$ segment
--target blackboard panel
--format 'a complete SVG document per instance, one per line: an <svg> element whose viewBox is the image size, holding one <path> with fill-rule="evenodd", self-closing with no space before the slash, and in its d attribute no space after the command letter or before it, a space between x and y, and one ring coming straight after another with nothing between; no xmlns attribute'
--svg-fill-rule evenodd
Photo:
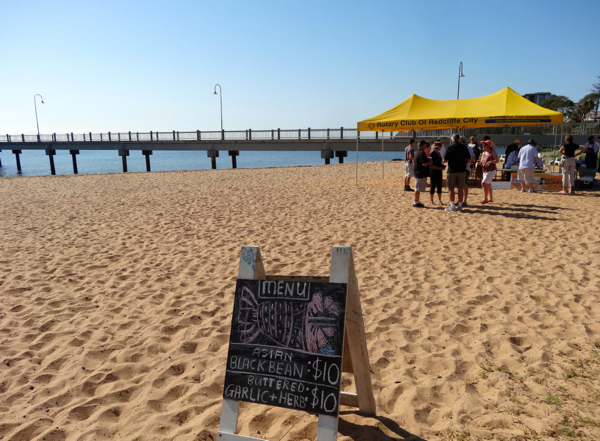
<svg viewBox="0 0 600 441"><path fill-rule="evenodd" d="M224 397L235 400L253 402L329 415L338 415L342 360L347 284L339 284L287 281L237 280L224 391Z"/></svg>

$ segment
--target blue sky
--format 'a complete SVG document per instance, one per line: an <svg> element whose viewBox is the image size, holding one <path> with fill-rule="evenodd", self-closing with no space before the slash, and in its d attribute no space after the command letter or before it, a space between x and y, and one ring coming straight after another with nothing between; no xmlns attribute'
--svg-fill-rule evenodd
<svg viewBox="0 0 600 441"><path fill-rule="evenodd" d="M42 93L46 104L37 104L41 133L129 131L212 130L220 129L219 98L212 93L216 82L222 85L224 128L228 130L244 129L354 127L356 122L387 110L414 93L433 99L456 99L458 64L463 61L465 78L461 79L461 99L485 95L507 86L522 94L547 91L580 100L600 74L597 42L600 2L596 0L570 1L392 1L370 2L344 1L152 1L54 1L0 0L0 133L36 133L33 94Z"/></svg>

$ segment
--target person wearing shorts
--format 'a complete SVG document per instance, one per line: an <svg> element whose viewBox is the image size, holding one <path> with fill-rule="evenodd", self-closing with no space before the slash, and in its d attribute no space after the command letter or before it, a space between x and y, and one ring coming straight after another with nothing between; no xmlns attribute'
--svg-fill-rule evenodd
<svg viewBox="0 0 600 441"><path fill-rule="evenodd" d="M405 180L404 191L415 191L410 188L410 179L415 176L414 171L414 150L415 140L411 139L408 146L405 149Z"/></svg>
<svg viewBox="0 0 600 441"><path fill-rule="evenodd" d="M484 152L481 157L480 165L481 165L483 172L482 186L484 191L484 199L480 201L482 205L493 201L492 189L491 185L496 173L497 167L496 165L499 161L497 153L493 150L491 141L482 141L482 145Z"/></svg>
<svg viewBox="0 0 600 441"><path fill-rule="evenodd" d="M574 192L574 186L576 166L576 157L585 152L585 149L574 143L572 135L567 135L565 138L566 143L561 147L559 151L563 156L565 162L562 166L563 182L563 190L559 193L566 194L566 193L573 194Z"/></svg>
<svg viewBox="0 0 600 441"><path fill-rule="evenodd" d="M447 185L449 192L450 206L445 208L446 211L453 212L462 211L463 199L464 194L463 191L466 184L466 175L467 163L471 158L469 151L464 143L460 143L460 135L454 134L452 137L453 144L449 146L445 153L444 160L448 163L447 176ZM455 203L455 189L458 189L458 207Z"/></svg>
<svg viewBox="0 0 600 441"><path fill-rule="evenodd" d="M539 160L539 156L536 147L537 144L535 140L530 139L525 147L521 148L518 154L519 160L519 165L518 178L521 183L521 192L525 192L525 187L529 186L529 193L533 193L534 173L534 168L537 164Z"/></svg>
<svg viewBox="0 0 600 441"><path fill-rule="evenodd" d="M419 148L415 154L414 160L415 170L415 186L413 207L417 208L421 208L425 206L420 201L420 193L426 191L427 179L430 174L429 166L430 162L429 157L429 144L423 140L419 142Z"/></svg>

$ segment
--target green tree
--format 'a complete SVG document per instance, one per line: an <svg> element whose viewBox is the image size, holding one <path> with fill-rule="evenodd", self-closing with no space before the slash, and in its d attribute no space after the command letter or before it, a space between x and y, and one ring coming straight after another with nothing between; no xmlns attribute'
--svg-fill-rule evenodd
<svg viewBox="0 0 600 441"><path fill-rule="evenodd" d="M590 90L594 94L596 94L596 98L595 111L597 117L600 103L600 76L598 76L598 82L593 84Z"/></svg>
<svg viewBox="0 0 600 441"><path fill-rule="evenodd" d="M590 93L580 100L580 102L574 107L570 117L571 121L576 122L580 122L584 118L586 114L592 111L596 105L598 98L598 94L594 93Z"/></svg>
<svg viewBox="0 0 600 441"><path fill-rule="evenodd" d="M541 106L548 109L561 112L568 116L570 115L572 111L574 106L574 102L565 96L558 96L546 100L541 103Z"/></svg>

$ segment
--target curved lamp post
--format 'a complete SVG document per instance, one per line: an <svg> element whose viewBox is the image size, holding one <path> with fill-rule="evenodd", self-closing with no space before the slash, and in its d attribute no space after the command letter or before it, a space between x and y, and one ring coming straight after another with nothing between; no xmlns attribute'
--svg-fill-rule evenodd
<svg viewBox="0 0 600 441"><path fill-rule="evenodd" d="M460 87L460 79L461 77L465 77L463 73L463 64L461 61L459 67L458 81L457 100L459 99Z"/></svg>
<svg viewBox="0 0 600 441"><path fill-rule="evenodd" d="M214 87L214 94L217 94L216 89L217 85L219 88L220 103L221 121L221 132L223 132L223 125L222 106L222 90L220 84L216 84Z"/></svg>
<svg viewBox="0 0 600 441"><path fill-rule="evenodd" d="M36 119L37 132L38 136L38 140L39 140L40 135L38 119L37 110L36 97L39 96L40 96L41 100L41 103L44 103L43 98L40 94L36 94L35 96L34 94L34 104Z"/></svg>

